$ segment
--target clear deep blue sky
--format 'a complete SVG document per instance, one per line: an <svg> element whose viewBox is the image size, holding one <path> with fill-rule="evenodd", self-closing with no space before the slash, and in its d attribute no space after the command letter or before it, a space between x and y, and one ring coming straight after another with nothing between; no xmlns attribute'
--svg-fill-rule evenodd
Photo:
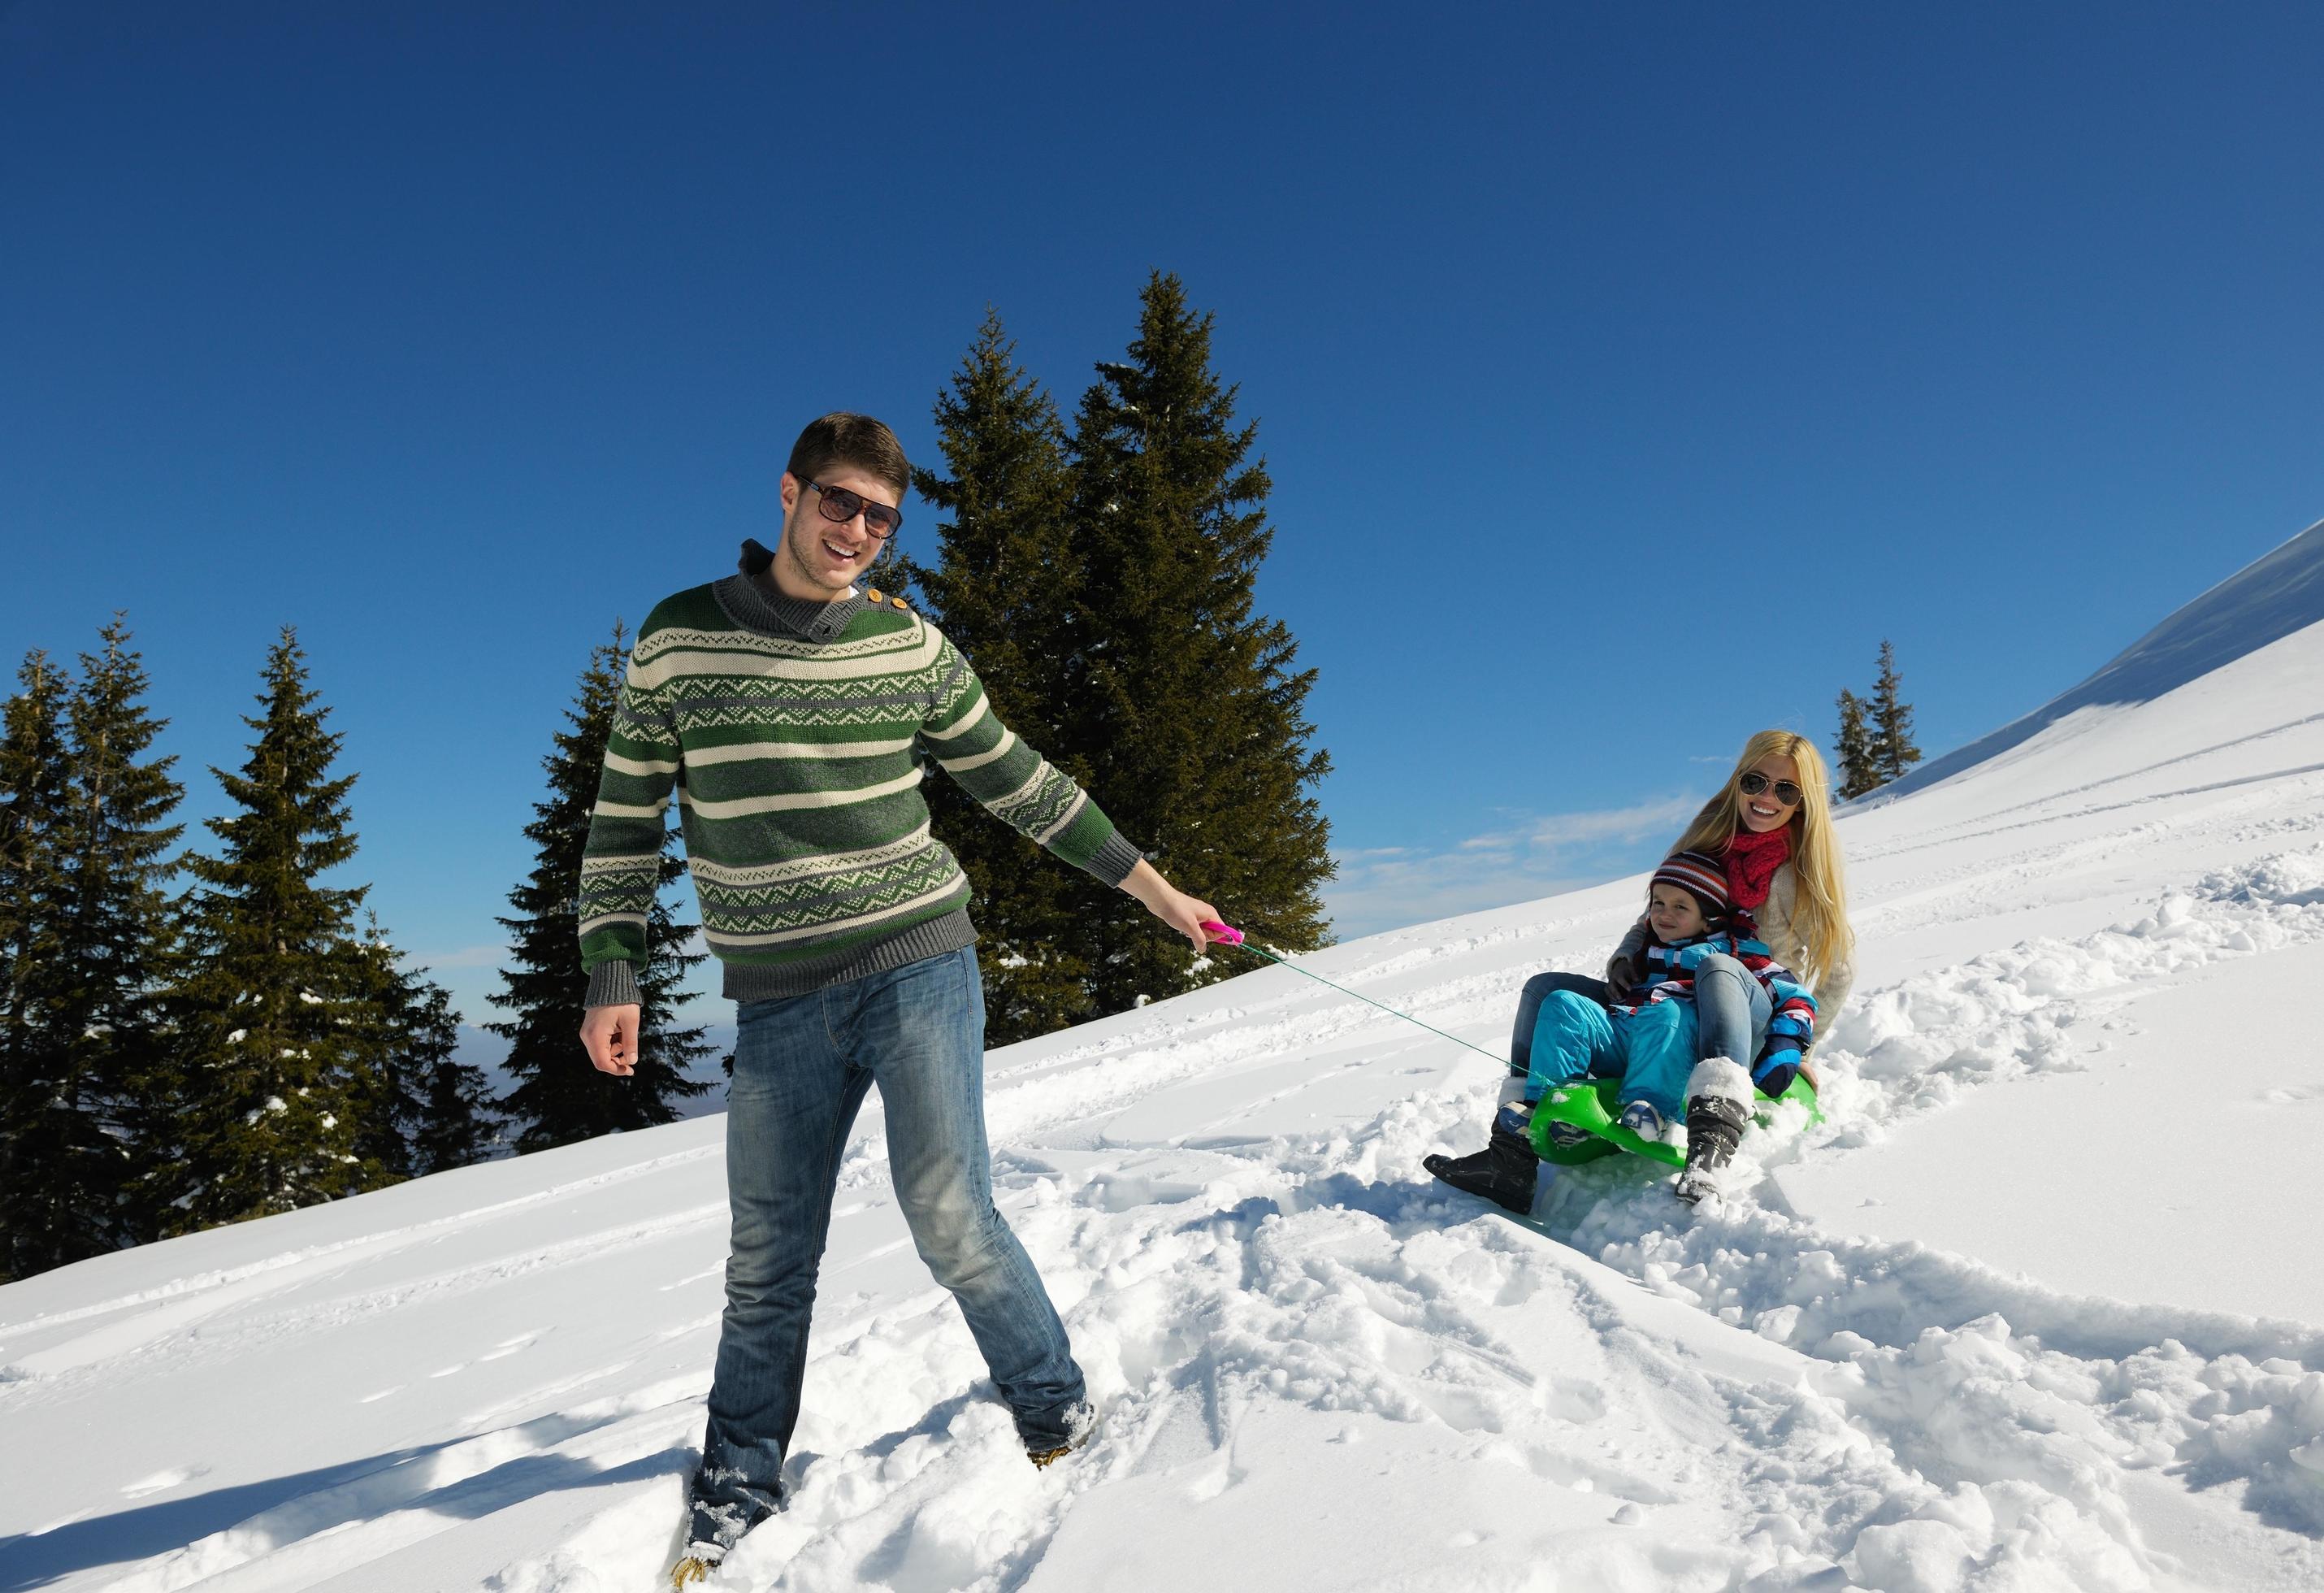
<svg viewBox="0 0 2324 1593"><path fill-rule="evenodd" d="M239 763L258 665L276 626L296 623L359 782L352 799L380 916L480 1016L547 740L592 643L669 591L726 572L741 538L769 532L782 457L806 419L844 406L890 418L916 456L934 457L930 406L990 303L1065 408L1128 339L1148 270L1180 273L1260 434L1279 534L1259 592L1321 672L1310 710L1337 767L1321 793L1347 866L1332 900L1348 933L1524 897L1646 864L1751 728L1783 722L1829 738L1837 689L1868 684L1878 641L1894 638L1931 753L1969 740L2072 683L2179 604L2324 514L2324 6L1702 6L1334 8L848 7L328 4L84 5L32 0L0 11L0 651L77 650L125 607L201 817L220 805L204 764ZM933 515L915 501L905 535L925 555Z"/></svg>

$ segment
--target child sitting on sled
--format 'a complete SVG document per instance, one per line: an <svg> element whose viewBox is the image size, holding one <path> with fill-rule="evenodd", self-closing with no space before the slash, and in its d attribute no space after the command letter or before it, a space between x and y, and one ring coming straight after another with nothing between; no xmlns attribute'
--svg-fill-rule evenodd
<svg viewBox="0 0 2324 1593"><path fill-rule="evenodd" d="M1531 1209L1537 1161L1528 1133L1535 1106L1550 1088L1589 1078L1620 1078L1620 1125L1643 1139L1687 1146L1688 1166L1681 1189L1694 1199L1706 1177L1730 1156L1750 1110L1751 1090L1779 1096L1794 1077L1813 1035L1814 999L1759 940L1748 915L1731 910L1724 870L1717 858L1682 851L1666 859L1652 876L1646 921L1651 934L1631 990L1613 990L1603 1004L1573 990L1554 990L1540 1007L1526 1074L1509 1079L1485 1150L1459 1160L1437 1154L1424 1159L1424 1169L1444 1181L1520 1212ZM1732 1058L1697 1060L1696 976L1712 957L1733 959L1756 983L1768 1003L1765 1043L1749 1071Z"/></svg>

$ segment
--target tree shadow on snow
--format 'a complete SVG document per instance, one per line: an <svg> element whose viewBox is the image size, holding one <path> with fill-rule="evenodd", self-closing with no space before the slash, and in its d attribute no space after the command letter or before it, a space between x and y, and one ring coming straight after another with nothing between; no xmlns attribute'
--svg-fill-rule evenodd
<svg viewBox="0 0 2324 1593"><path fill-rule="evenodd" d="M466 1437L69 1522L48 1532L0 1538L0 1593L24 1593L82 1570L150 1559L239 1527L261 1540L244 1557L248 1561L337 1527L411 1508L457 1520L475 1520L531 1497L563 1490L623 1484L690 1472L699 1457L693 1446L674 1447L609 1468L574 1457L537 1454L518 1457L433 1490L412 1481L403 1468L425 1465L430 1457L472 1440ZM260 1519L280 1511L281 1520Z"/></svg>

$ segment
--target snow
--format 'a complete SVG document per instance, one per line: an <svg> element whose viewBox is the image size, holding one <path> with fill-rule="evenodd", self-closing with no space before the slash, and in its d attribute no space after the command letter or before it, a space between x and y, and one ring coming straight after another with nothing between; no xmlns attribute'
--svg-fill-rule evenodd
<svg viewBox="0 0 2324 1593"><path fill-rule="evenodd" d="M1748 1135L1738 1169L1748 1196L1690 1210L1628 1158L1561 1173L1522 1222L1426 1180L1419 1158L1481 1143L1501 1047L1517 986L1539 968L1593 966L1637 906L1642 879L1375 937L1299 959L1300 966L1447 1032L1439 1038L1280 967L991 1055L987 1078L999 1196L1064 1311L1105 1422L1090 1449L1043 1472L1024 1464L956 1311L918 1264L890 1196L875 1098L844 1157L786 1514L745 1540L715 1589L1584 1588L2290 1588L2324 1585L2324 1225L2310 1170L2324 1118L2324 1055L2308 1014L2324 966L2324 624L2276 629L2298 570L2214 588L2171 636L2243 637L2181 681L2070 706L1982 758L1841 819L1860 948L1858 995L1821 1049L1827 1121ZM725 1236L722 1121L715 1116L511 1161L86 1263L0 1289L0 1588L645 1591L668 1566L715 1345Z"/></svg>

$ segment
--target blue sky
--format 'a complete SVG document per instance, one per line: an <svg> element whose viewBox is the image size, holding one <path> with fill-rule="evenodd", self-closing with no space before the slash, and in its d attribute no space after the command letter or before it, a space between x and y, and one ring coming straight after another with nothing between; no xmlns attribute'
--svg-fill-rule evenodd
<svg viewBox="0 0 2324 1593"><path fill-rule="evenodd" d="M81 5L30 0L0 10L0 650L78 650L122 607L143 645L197 819L219 806L203 765L238 764L259 662L277 625L296 623L360 781L353 799L381 919L481 1017L542 752L590 644L667 592L727 571L742 537L766 532L788 440L825 409L876 412L933 458L930 407L990 303L1065 407L1127 341L1148 271L1174 270L1217 320L1216 360L1259 424L1279 534L1260 592L1321 672L1310 709L1337 768L1322 792L1344 866L1331 900L1346 933L1505 902L1645 865L1753 728L1787 723L1829 738L1832 699L1894 639L1929 752L1964 743L2070 685L2183 601L2324 514L2324 116L2313 93L2324 16L2319 6L1706 6L993 8L281 4Z"/></svg>

